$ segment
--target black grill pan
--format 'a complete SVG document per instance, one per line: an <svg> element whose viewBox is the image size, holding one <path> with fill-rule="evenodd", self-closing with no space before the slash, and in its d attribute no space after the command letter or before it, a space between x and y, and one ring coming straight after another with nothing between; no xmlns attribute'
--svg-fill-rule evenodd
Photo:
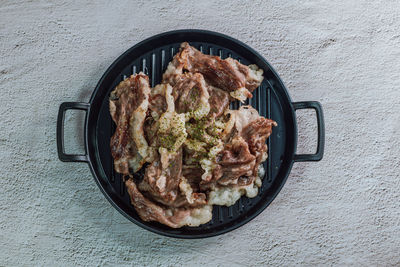
<svg viewBox="0 0 400 267"><path fill-rule="evenodd" d="M113 206L132 222L146 229L166 236L182 238L198 238L214 236L230 231L248 222L259 214L269 205L279 192L284 184L289 174L293 163L301 161L318 161L322 159L324 148L324 123L321 105L317 102L313 101L293 103L282 81L267 61L253 49L241 42L225 35L219 33L201 30L178 30L160 34L147 39L132 47L119 57L108 69L98 83L88 103L72 102L65 102L60 105L57 124L57 139L58 153L60 161L77 162L87 162L100 189ZM264 70L264 82L253 93L254 97L247 102L259 111L261 115L275 120L279 125L273 129L272 134L268 140L269 157L264 166L266 173L258 195L254 198L242 197L237 203L230 207L214 206L212 222L197 227L183 227L179 229L174 229L155 222L145 222L141 220L130 203L129 196L120 175L114 171L112 158L110 152L110 138L115 130L115 126L109 113L108 104L109 94L120 81L132 74L142 71L148 75L152 87L161 81L162 75L171 59L179 49L180 43L186 41L206 54L218 55L222 58L231 57L238 60L244 64L255 64ZM313 154L296 155L297 137L297 127L295 111L299 109L314 109L317 115L318 135L317 153ZM85 122L85 155L66 154L64 147L64 118L65 112L70 109L77 109L86 111ZM237 102L230 107L237 109L241 104Z"/></svg>

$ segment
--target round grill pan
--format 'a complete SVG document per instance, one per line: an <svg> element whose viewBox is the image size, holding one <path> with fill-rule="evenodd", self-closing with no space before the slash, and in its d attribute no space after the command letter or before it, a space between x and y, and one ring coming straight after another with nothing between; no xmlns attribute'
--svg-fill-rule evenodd
<svg viewBox="0 0 400 267"><path fill-rule="evenodd" d="M248 222L259 214L272 202L283 186L294 162L305 161L318 161L322 159L324 147L324 125L322 109L320 104L314 101L293 103L282 81L267 61L253 49L241 42L225 35L219 33L201 30L178 30L160 34L147 39L132 47L119 57L108 69L98 83L88 103L74 102L65 102L60 105L57 124L57 139L58 153L60 161L77 162L87 162L100 189L113 206L126 217L136 224L146 229L166 236L182 238L200 238L213 236L228 232ZM174 229L156 222L146 222L141 220L132 206L121 176L114 171L112 158L110 152L110 138L116 129L109 112L109 95L116 85L131 74L142 71L148 75L152 87L160 82L164 71L174 55L179 50L180 43L187 41L205 54L217 55L223 58L231 57L245 64L255 64L264 70L264 80L260 87L253 92L253 98L248 100L245 104L249 104L258 110L261 115L274 120L278 123L268 140L268 160L264 163L265 175L258 195L254 198L243 197L230 207L214 206L212 222L196 227L183 227L179 229ZM299 109L314 109L317 115L318 135L317 153L313 154L296 155L297 137L297 127L295 111ZM71 109L86 110L85 123L85 155L66 154L64 147L64 119L65 111ZM242 104L235 102L230 107L235 109Z"/></svg>

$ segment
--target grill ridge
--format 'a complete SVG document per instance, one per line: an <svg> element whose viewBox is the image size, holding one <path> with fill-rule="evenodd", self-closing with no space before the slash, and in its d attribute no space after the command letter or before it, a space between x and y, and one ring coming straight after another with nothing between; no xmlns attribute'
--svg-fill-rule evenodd
<svg viewBox="0 0 400 267"><path fill-rule="evenodd" d="M120 174L118 174L120 186L120 195L123 196L124 196L125 191L125 187L122 175Z"/></svg>
<svg viewBox="0 0 400 267"><path fill-rule="evenodd" d="M111 162L111 166L110 170L111 168L110 182L113 183L115 182L115 176L114 161L112 157L111 156L110 164ZM116 126L114 122L111 119L111 124L110 131L111 129L110 136L110 137L114 134L115 130L115 126Z"/></svg>
<svg viewBox="0 0 400 267"><path fill-rule="evenodd" d="M151 70L151 82L150 86L153 87L155 86L155 82L156 68L156 54L154 53L152 53Z"/></svg>
<svg viewBox="0 0 400 267"><path fill-rule="evenodd" d="M272 158L270 157L271 153L271 141L270 143L271 138L268 138L267 140L268 152L267 165L267 169L266 176L268 183L270 183L272 179ZM267 90L267 115L266 113L267 118L272 118L271 109L271 91L270 87L267 87L266 92Z"/></svg>
<svg viewBox="0 0 400 267"><path fill-rule="evenodd" d="M146 73L144 74L148 75L148 71L146 65L146 60L144 57L142 60L142 69L141 69L143 73Z"/></svg>

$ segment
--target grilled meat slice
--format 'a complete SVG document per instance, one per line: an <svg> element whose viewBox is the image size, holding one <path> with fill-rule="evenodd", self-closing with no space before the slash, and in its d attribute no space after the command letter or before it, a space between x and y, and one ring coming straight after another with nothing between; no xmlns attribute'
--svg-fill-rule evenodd
<svg viewBox="0 0 400 267"><path fill-rule="evenodd" d="M164 205L172 207L191 206L200 206L206 204L206 197L204 193L199 193L193 192L193 190L188 183L186 179L182 174L182 149L175 153L168 152L166 149L160 149L160 158L151 163L146 169L143 181L138 185L140 190L147 193L150 198Z"/></svg>
<svg viewBox="0 0 400 267"><path fill-rule="evenodd" d="M212 183L222 185L246 185L251 183L258 177L258 169L261 162L267 159L267 146L265 142L272 132L272 127L277 125L275 121L261 117L255 109L250 106L243 106L238 110L230 110L229 113L231 117L233 127L229 129L231 133L223 149L219 154L217 158L217 165L213 172L213 177L211 181L202 183L202 188L210 188Z"/></svg>
<svg viewBox="0 0 400 267"><path fill-rule="evenodd" d="M252 96L251 92L255 90L261 83L263 79L263 71L254 65L246 66L231 58L223 60L220 57L216 56L205 55L190 45L186 42L181 44L179 53L172 60L163 76L163 81L173 85L183 78L182 75L184 72L201 73L209 84L228 92L230 92L232 97L243 101L247 98L253 97Z"/></svg>
<svg viewBox="0 0 400 267"><path fill-rule="evenodd" d="M173 228L178 228L185 225L196 226L203 224L211 220L212 214L212 207L208 205L198 208L173 208L158 204L144 196L138 188L134 181L132 179L128 179L125 183L126 187L131 199L131 203L142 220L147 221L156 221Z"/></svg>
<svg viewBox="0 0 400 267"><path fill-rule="evenodd" d="M128 175L132 172L137 172L146 161L151 161L151 157L149 152L148 145L143 132L143 127L148 107L148 100L150 92L148 77L142 73L131 76L123 81L111 92L109 106L112 118L116 125L116 130L111 139L111 153L114 160L115 170L124 175Z"/></svg>
<svg viewBox="0 0 400 267"><path fill-rule="evenodd" d="M268 148L266 144L266 139L271 135L273 126L277 126L276 122L272 120L265 118L261 117L251 122L246 126L242 129L241 135L248 144L251 154L256 157L256 163L258 164L261 162L266 160L267 156L267 150Z"/></svg>

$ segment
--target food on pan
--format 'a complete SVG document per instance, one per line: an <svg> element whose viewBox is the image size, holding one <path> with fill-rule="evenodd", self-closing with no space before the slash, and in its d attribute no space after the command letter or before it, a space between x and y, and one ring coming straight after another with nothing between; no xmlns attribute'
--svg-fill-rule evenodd
<svg viewBox="0 0 400 267"><path fill-rule="evenodd" d="M185 226L198 226L212 220L212 205L232 206L242 195L256 197L264 172L261 163L267 159L267 149L266 140L272 132L272 127L278 125L274 121L260 116L256 110L250 106L242 106L237 110L229 110L229 104L236 99L242 101L252 97L252 93L263 81L263 71L254 65L246 66L231 58L223 60L216 56L205 55L185 42L169 64L163 76L162 82L151 89L148 77L142 73L133 75L123 81L110 93L110 112L117 129L111 139L111 153L114 159L114 169L123 175L132 204L143 221L156 221L174 228ZM139 179L135 173L144 168L144 175Z"/></svg>

